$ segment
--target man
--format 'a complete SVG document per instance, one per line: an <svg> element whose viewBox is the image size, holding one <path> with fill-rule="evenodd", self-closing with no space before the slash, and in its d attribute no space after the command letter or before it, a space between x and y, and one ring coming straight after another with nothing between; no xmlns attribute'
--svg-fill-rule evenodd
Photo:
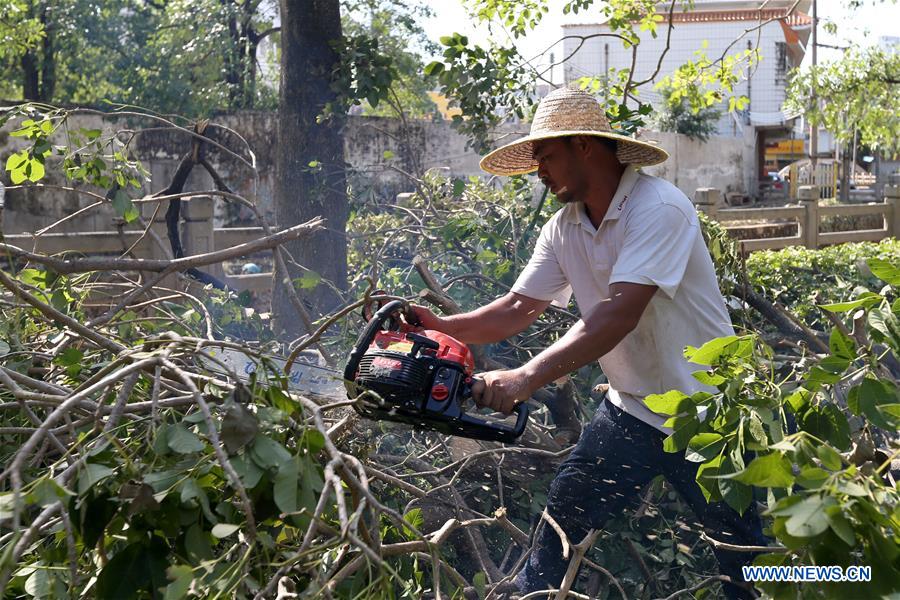
<svg viewBox="0 0 900 600"><path fill-rule="evenodd" d="M529 136L489 153L481 162L482 169L501 176L536 172L564 206L543 226L531 259L508 295L470 313L440 318L423 307L414 308L424 327L441 330L467 343L495 343L525 330L552 302L564 307L573 292L582 317L562 338L520 368L480 374L484 384L473 391L479 404L507 413L539 388L597 359L611 384L607 396L571 454L560 467L549 491L547 511L575 544L592 528L602 528L606 520L634 505L644 485L661 473L681 493L711 536L740 546L765 544L754 509L742 517L723 503L707 504L695 480L697 464L663 451L661 443L670 430L662 426L667 417L652 412L642 401L647 395L677 389L689 394L707 388L691 376L701 366L688 363L681 352L686 345L699 346L711 339L734 334L692 203L673 184L639 173L635 168L665 161L667 154L656 146L613 133L600 104L586 92L562 88L549 94L538 106ZM566 571L559 535L551 527L543 526L534 551L514 581L522 593L558 587ZM740 567L752 554L716 551L722 572L742 583ZM731 598L754 597L751 591L727 584L725 592Z"/></svg>

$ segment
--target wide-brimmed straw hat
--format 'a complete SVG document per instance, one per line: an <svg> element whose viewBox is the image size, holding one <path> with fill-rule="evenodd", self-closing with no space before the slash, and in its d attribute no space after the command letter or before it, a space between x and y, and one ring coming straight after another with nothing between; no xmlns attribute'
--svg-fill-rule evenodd
<svg viewBox="0 0 900 600"><path fill-rule="evenodd" d="M601 105L589 92L576 89L561 88L550 93L541 100L534 117L529 135L495 150L483 157L480 163L482 169L494 175L516 175L529 173L538 169L538 162L533 158L534 142L547 139L580 135L593 136L616 140L617 144L616 156L621 163L636 166L649 166L663 162L669 157L666 151L651 143L640 141L613 131Z"/></svg>

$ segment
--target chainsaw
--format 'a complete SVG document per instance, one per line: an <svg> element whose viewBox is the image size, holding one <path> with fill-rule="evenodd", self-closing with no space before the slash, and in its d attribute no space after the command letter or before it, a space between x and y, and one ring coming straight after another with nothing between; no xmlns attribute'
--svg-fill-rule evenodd
<svg viewBox="0 0 900 600"><path fill-rule="evenodd" d="M468 412L466 407L475 407L472 394L474 363L472 353L465 344L442 332L423 329L412 331L399 318L402 312L409 318L406 301L392 300L377 308L365 307L363 313L367 323L349 355L342 377L322 363L316 352L304 353L298 358L287 377L288 388L297 392L332 401L345 396L356 401L354 409L364 417L408 424L416 428L474 439L512 443L522 434L527 424L529 411L524 403L515 406L515 424L510 425L498 419L486 419ZM237 350L221 349L214 352L214 361L206 361L209 368L221 371L222 366L245 381L255 372L258 381L267 381L266 369L259 369L259 361ZM285 360L266 357L276 369L283 370Z"/></svg>
<svg viewBox="0 0 900 600"><path fill-rule="evenodd" d="M450 336L434 330L402 331L397 317L406 304L400 300L394 300L381 307L372 317L360 335L348 359L344 372L344 381L349 399L358 399L355 408L362 416L411 424L415 427L475 439L504 442L512 442L522 434L527 423L529 410L525 404L516 405L516 425L510 426L495 420L486 420L466 412L465 407L472 399L474 360L471 352L467 346ZM393 322L393 327L384 327Z"/></svg>

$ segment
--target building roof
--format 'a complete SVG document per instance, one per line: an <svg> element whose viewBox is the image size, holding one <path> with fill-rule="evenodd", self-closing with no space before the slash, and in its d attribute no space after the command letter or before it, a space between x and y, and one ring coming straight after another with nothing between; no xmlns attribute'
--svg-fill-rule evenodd
<svg viewBox="0 0 900 600"><path fill-rule="evenodd" d="M789 15L785 16L789 9L765 9L761 10L733 10L676 12L672 16L672 22L676 23L705 22L750 21L765 21L775 19L783 20L790 26L810 25L812 21L811 17L803 13L795 12Z"/></svg>
<svg viewBox="0 0 900 600"><path fill-rule="evenodd" d="M791 12L791 8L770 8L768 9L734 9L712 10L696 10L685 12L674 11L672 15L672 23L699 23L745 21L765 21L777 19L792 27L808 26L812 24L812 20L810 16L802 12L795 11ZM586 26L606 26L606 23L592 23L562 24L563 28ZM668 22L666 12L661 12L664 18L663 22Z"/></svg>

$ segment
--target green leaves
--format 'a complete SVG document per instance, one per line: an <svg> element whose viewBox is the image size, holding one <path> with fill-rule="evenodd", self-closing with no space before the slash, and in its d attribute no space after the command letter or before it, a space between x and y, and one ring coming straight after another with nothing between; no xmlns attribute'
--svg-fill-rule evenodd
<svg viewBox="0 0 900 600"><path fill-rule="evenodd" d="M243 404L232 400L227 406L225 415L222 421L220 438L226 449L231 454L235 453L255 438L259 428L258 421L255 415Z"/></svg>
<svg viewBox="0 0 900 600"><path fill-rule="evenodd" d="M60 501L67 501L74 493L63 487L52 478L48 477L39 480L33 491L28 496L27 500L41 506L48 506ZM95 472L94 477L101 474ZM107 476L113 474L110 472ZM3 508L0 508L1 513Z"/></svg>
<svg viewBox="0 0 900 600"><path fill-rule="evenodd" d="M884 343L893 351L896 356L900 357L900 318L888 306L883 308L873 309L868 313L868 324L870 328L872 336L876 341Z"/></svg>
<svg viewBox="0 0 900 600"><path fill-rule="evenodd" d="M340 107L344 110L350 106L361 104L364 100L372 107L377 107L379 103L389 97L392 83L400 76L392 59L380 47L379 40L367 32L361 32L347 33L338 41L333 42L340 60L333 70L333 88L338 94L337 106L331 106L326 109L326 114L334 112Z"/></svg>
<svg viewBox="0 0 900 600"><path fill-rule="evenodd" d="M873 292L865 292L852 301L819 305L821 308L830 312L848 312L860 308L869 308L881 303L881 296Z"/></svg>
<svg viewBox="0 0 900 600"><path fill-rule="evenodd" d="M69 127L69 110L58 108L42 108L39 112L34 105L26 104L5 108L2 120L21 118L20 126L9 135L27 139L31 145L7 157L5 167L10 174L10 180L15 184L40 181L45 177L47 165L53 164L46 161L52 154L61 157L61 170L68 180L90 184L110 191L107 196L120 216L128 222L134 221L139 215L124 190L119 195L112 189L114 185L119 189L130 186L139 190L142 180L149 180L149 174L140 163L129 156L126 143L114 135L103 137L101 130ZM65 143L60 145L51 144L50 136L63 130Z"/></svg>
<svg viewBox="0 0 900 600"><path fill-rule="evenodd" d="M876 258L872 258L867 261L867 265L873 274L891 286L900 287L900 266L887 260Z"/></svg>
<svg viewBox="0 0 900 600"><path fill-rule="evenodd" d="M900 402L900 394L896 385L890 382L872 377L865 377L860 384L850 389L847 402L849 410L857 415L864 415L876 426L886 429L896 429L898 424L891 408L884 411L882 407L889 407Z"/></svg>
<svg viewBox="0 0 900 600"><path fill-rule="evenodd" d="M132 543L115 554L99 573L96 584L96 596L100 598L115 598L119 600L129 600L149 596L156 597L160 589L166 587L168 583L166 576L168 548L160 538L154 536L149 543L142 541Z"/></svg>
<svg viewBox="0 0 900 600"><path fill-rule="evenodd" d="M280 465L274 481L273 496L275 502L279 509L283 513L292 513L297 511L298 505L298 483L300 470L297 461L295 457L291 457Z"/></svg>
<svg viewBox="0 0 900 600"><path fill-rule="evenodd" d="M113 475L114 470L104 465L91 463L85 463L78 476L77 483L78 494L84 494L101 481Z"/></svg>
<svg viewBox="0 0 900 600"><path fill-rule="evenodd" d="M182 423L168 426L167 431L167 446L174 452L182 454L188 454L202 451L205 447L205 443Z"/></svg>
<svg viewBox="0 0 900 600"><path fill-rule="evenodd" d="M687 445L699 428L699 424L695 416L689 415L687 416L673 417L665 422L664 425L673 428L673 433L663 440L663 450L670 453L677 452L683 450Z"/></svg>
<svg viewBox="0 0 900 600"><path fill-rule="evenodd" d="M644 402L650 410L660 414L671 415L675 415L691 411L695 407L690 398L680 391L673 390L662 394L652 394L645 397Z"/></svg>
<svg viewBox="0 0 900 600"><path fill-rule="evenodd" d="M784 507L773 510L772 514L787 518L785 525L788 533L794 537L803 538L813 537L825 532L829 526L828 517L824 511L825 501L821 496L811 495L791 503Z"/></svg>
<svg viewBox="0 0 900 600"><path fill-rule="evenodd" d="M704 48L694 52L695 57L678 66L672 74L662 77L655 87L666 95L670 106L686 103L695 115L720 103L727 97L729 101L729 111L738 108L746 102L746 97L733 95L735 86L760 59L758 49L749 48L730 55L724 55L712 61L707 55Z"/></svg>
<svg viewBox="0 0 900 600"><path fill-rule="evenodd" d="M262 434L257 435L250 449L250 455L253 460L260 468L264 469L277 468L292 457L283 446L274 440Z"/></svg>
<svg viewBox="0 0 900 600"><path fill-rule="evenodd" d="M848 449L850 442L850 431L847 419L838 407L828 402L823 402L816 406L812 406L800 416L799 425L801 429L843 450Z"/></svg>
<svg viewBox="0 0 900 600"><path fill-rule="evenodd" d="M444 63L437 61L433 61L424 68L425 75L430 76L436 76L440 74L445 68Z"/></svg>
<svg viewBox="0 0 900 600"><path fill-rule="evenodd" d="M724 447L726 440L721 434L712 432L707 432L698 434L692 437L688 443L689 450L697 454L705 460L709 460L719 454L720 450Z"/></svg>
<svg viewBox="0 0 900 600"><path fill-rule="evenodd" d="M452 126L463 134L469 137L468 145L480 152L486 152L491 146L490 132L511 114L523 117L531 111L532 104L531 93L534 86L533 74L514 46L505 47L494 44L488 47L471 44L466 36L456 33L441 38L444 62L431 62L424 70L425 76L436 76L444 93L463 114L453 118Z"/></svg>
<svg viewBox="0 0 900 600"><path fill-rule="evenodd" d="M839 358L849 360L856 358L856 345L854 341L837 327L834 327L831 332L829 340L829 348L832 353Z"/></svg>
<svg viewBox="0 0 900 600"><path fill-rule="evenodd" d="M163 600L180 600L186 597L191 585L193 581L193 569L188 565L171 565L166 572L168 577L172 582L166 588L163 596Z"/></svg>
<svg viewBox="0 0 900 600"><path fill-rule="evenodd" d="M315 507L317 500L317 495L323 488L323 481L316 465L311 459L309 455L299 455L289 458L279 465L274 481L273 496L276 505L282 513L296 513L299 509L305 508L309 514Z"/></svg>
<svg viewBox="0 0 900 600"><path fill-rule="evenodd" d="M45 170L43 162L43 156L35 157L27 150L23 150L10 156L6 162L6 169L10 174L10 179L13 184L17 185L26 181L36 182L42 179L45 174Z"/></svg>
<svg viewBox="0 0 900 600"><path fill-rule="evenodd" d="M845 517L841 506L835 505L830 505L825 507L825 515L831 530L846 544L850 547L856 546L856 534L852 523Z"/></svg>
<svg viewBox="0 0 900 600"><path fill-rule="evenodd" d="M723 454L720 455L700 465L695 478L707 502L715 502L721 500L722 496L719 487L719 481L718 476L723 465L729 459Z"/></svg>
<svg viewBox="0 0 900 600"><path fill-rule="evenodd" d="M838 382L851 363L849 359L834 355L828 355L809 370L805 377L805 387L811 390L816 390L824 385L830 385Z"/></svg>
<svg viewBox="0 0 900 600"><path fill-rule="evenodd" d="M686 447L686 458L700 463L695 480L708 502L722 500L741 512L753 502L753 487L765 489L774 522L772 530L777 539L803 561L832 561L836 547L862 552L874 545L891 547L897 555L896 544L890 541L897 531L884 515L895 513L898 493L878 476L865 475L884 462L862 456L858 428L875 426L890 432L900 427L900 390L878 365L882 350L874 352L871 344L857 342L868 338L893 350L900 347L899 303L885 295L894 293L885 285L880 293L855 288L853 300L821 304L822 309L835 313L851 312L854 323L828 324L829 338L828 355L808 363L793 363L794 372L784 375L784 366L773 362L773 352L750 336L720 338L684 351L687 360L711 367L693 374L699 382L716 387L718 392L705 399L694 396L694 405L706 408L706 419L693 423L684 394L675 393L649 398L655 409L669 414L680 413L666 423L687 432L698 426L686 443L678 430L663 443L666 451ZM847 414L832 398L841 398L839 383L852 377L862 377L847 393L847 408L863 420L852 427ZM891 286L898 274L891 259L873 261L872 272ZM791 411L796 417L797 430L793 434L784 417ZM757 454L745 467L743 458L749 450ZM842 457L855 440L857 452ZM791 282L785 281L785 290L791 290ZM870 277L872 285L882 285Z"/></svg>
<svg viewBox="0 0 900 600"><path fill-rule="evenodd" d="M721 111L713 107L692 107L683 94L674 94L671 85L658 90L663 100L660 109L653 120L661 131L671 131L686 135L690 138L705 141L712 135L717 134L718 122L722 115ZM747 98L732 96L729 100L729 112L742 109Z"/></svg>
<svg viewBox="0 0 900 600"><path fill-rule="evenodd" d="M872 46L867 48L851 47L836 60L825 62L814 67L796 71L789 80L785 108L802 110L811 123L827 128L841 144L854 142L863 146L880 148L889 153L900 148L897 132L900 127L900 117L896 112L896 89L891 83L900 68L900 56L887 49Z"/></svg>
<svg viewBox="0 0 900 600"><path fill-rule="evenodd" d="M43 118L37 122L33 119L26 119L22 121L19 128L10 132L10 136L15 137L23 137L27 139L41 139L52 133L54 129L54 124L50 118Z"/></svg>
<svg viewBox="0 0 900 600"><path fill-rule="evenodd" d="M131 199L125 191L119 188L115 193L112 200L112 205L118 215L120 216L128 223L135 221L139 216L139 212Z"/></svg>
<svg viewBox="0 0 900 600"><path fill-rule="evenodd" d="M233 524L219 523L214 526L211 531L213 536L220 539L229 537L234 533L240 529L240 525Z"/></svg>
<svg viewBox="0 0 900 600"><path fill-rule="evenodd" d="M750 485L769 488L790 488L794 482L794 477L792 473L792 462L780 452L774 452L756 458L744 469L732 475L725 477Z"/></svg>
<svg viewBox="0 0 900 600"><path fill-rule="evenodd" d="M321 283L322 279L320 274L311 270L306 270L301 277L294 280L295 285L304 290L310 290L316 288Z"/></svg>
<svg viewBox="0 0 900 600"><path fill-rule="evenodd" d="M685 348L684 355L687 360L693 363L704 365L714 365L723 358L731 356L738 357L747 357L752 349L752 336L727 336L713 339L698 348L689 346Z"/></svg>

